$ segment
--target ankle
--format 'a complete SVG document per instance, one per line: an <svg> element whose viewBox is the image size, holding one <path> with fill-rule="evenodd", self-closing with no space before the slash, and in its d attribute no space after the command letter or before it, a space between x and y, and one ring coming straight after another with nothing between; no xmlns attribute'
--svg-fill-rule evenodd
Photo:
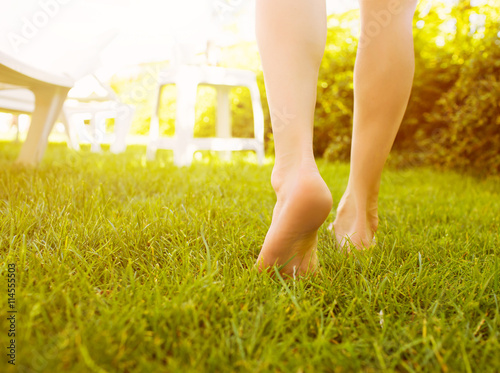
<svg viewBox="0 0 500 373"><path fill-rule="evenodd" d="M363 226L374 233L378 227L378 194L368 196L365 194L353 194L348 188L344 194L337 208L337 217L341 220L350 222L351 225L359 226Z"/></svg>
<svg viewBox="0 0 500 373"><path fill-rule="evenodd" d="M347 206L355 207L356 211L376 211L378 207L378 196L379 192L378 188L374 188L371 190L357 190L352 188L348 185L341 200L341 203Z"/></svg>
<svg viewBox="0 0 500 373"><path fill-rule="evenodd" d="M297 179L297 177L313 173L319 174L319 172L313 156L307 156L293 159L292 158L276 160L271 177L271 184L276 193L283 190L284 186L288 183Z"/></svg>

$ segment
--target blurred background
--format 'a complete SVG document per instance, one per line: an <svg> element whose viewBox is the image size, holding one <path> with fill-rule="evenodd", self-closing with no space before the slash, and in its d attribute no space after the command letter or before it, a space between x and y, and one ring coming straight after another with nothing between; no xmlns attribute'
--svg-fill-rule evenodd
<svg viewBox="0 0 500 373"><path fill-rule="evenodd" d="M266 154L273 155L273 139L260 62L254 34L255 3L249 0L26 0L19 2L0 0L0 50L26 63L48 72L67 75L78 81L70 95L94 96L105 95L108 86L121 102L135 108L127 143L146 144L158 76L165 68L177 64L203 64L252 70L257 74L264 109ZM414 21L416 72L412 96L389 162L398 167L425 165L489 174L500 174L500 0L421 0ZM356 2L351 0L328 0L328 39L318 82L318 97L315 125L315 151L317 156L332 161L346 161L349 157L353 102L353 71L359 34L359 11ZM247 89L236 88L231 91L232 135L239 137L253 137L251 101ZM201 86L198 91L195 136L210 137L215 135L216 94L213 88ZM0 139L22 141L29 126L29 115L4 111L0 113ZM161 98L160 131L163 136L172 136L175 131L175 87L166 87ZM51 136L52 141L64 140L64 126L57 124Z"/></svg>

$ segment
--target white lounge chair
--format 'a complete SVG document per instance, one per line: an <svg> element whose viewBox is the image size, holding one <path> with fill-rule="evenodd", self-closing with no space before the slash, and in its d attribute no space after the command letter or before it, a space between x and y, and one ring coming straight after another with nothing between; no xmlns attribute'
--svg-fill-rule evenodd
<svg viewBox="0 0 500 373"><path fill-rule="evenodd" d="M199 150L225 151L228 155L230 151L247 150L252 150L257 153L259 165L263 163L264 155L264 118L255 74L251 71L210 66L184 65L168 69L159 75L155 109L152 114L147 151L147 157L151 160L155 158L157 149L170 149L174 151L174 163L178 166L186 166L191 164L194 153ZM231 138L231 122L229 92L232 87L245 87L250 90L253 112L254 138ZM216 138L195 138L194 134L197 88L200 84L214 86L217 91L217 109ZM177 87L177 103L175 137L161 138L159 134L159 120L160 98L163 86L174 83Z"/></svg>
<svg viewBox="0 0 500 373"><path fill-rule="evenodd" d="M34 99L28 95L23 95L33 102L32 119L28 135L16 162L29 165L35 165L39 163L46 148L48 137L56 120L61 116L63 106L69 91L74 85L77 80L89 74L93 73L99 64L99 54L117 35L117 30L109 30L97 37L92 44L82 48L80 52L85 58L81 60L76 59L72 56L67 56L69 72L62 74L56 74L47 72L26 63L0 50L0 89L3 89L3 109L9 109L9 103L16 107L20 103L8 99L9 94L7 89L27 89L33 91ZM114 116L125 121L131 121L130 108L118 110L118 105L111 103L116 100L116 95L109 88L107 100L115 107L105 107L106 116ZM90 111L92 118L99 117L100 108L96 109L96 105L88 103L82 103L79 108L68 104L68 114L80 113L84 110ZM117 138L118 142L111 150L118 152L124 150L125 136L122 132ZM66 128L72 147L78 148L78 143L73 132L67 124ZM99 145L94 142L93 149L98 151ZM14 96L22 94L14 92ZM93 123L97 123L96 119Z"/></svg>
<svg viewBox="0 0 500 373"><path fill-rule="evenodd" d="M59 116L66 97L69 90L74 84L74 80L65 76L59 76L41 71L31 66L27 65L0 51L0 82L3 88L26 88L32 91L34 95L34 107L31 124L27 137L23 145L19 156L16 162L28 165L36 165L41 159L46 148L48 137L56 120Z"/></svg>
<svg viewBox="0 0 500 373"><path fill-rule="evenodd" d="M133 119L134 109L129 105L124 104L110 87L103 83L94 75L90 75L85 78L85 87L80 89L78 81L74 88L70 91L63 109L63 118L64 122L68 123L68 127L78 140L74 147L78 150L80 142L87 142L91 144L91 151L97 152L101 151L101 144L105 143L109 143L111 152L116 153L122 152L126 150L126 137L128 133ZM112 133L106 130L106 119L114 119L114 129ZM84 123L88 121L88 126Z"/></svg>
<svg viewBox="0 0 500 373"><path fill-rule="evenodd" d="M124 152L126 148L126 137L130 127L134 110L128 105L122 103L112 89L103 84L95 77L89 76L87 80L91 79L100 87L103 94L96 96L93 91L72 93L74 88L70 89L63 107L58 119L63 123L68 140L68 147L78 151L81 143L91 143L91 151L100 151L102 143L110 143L110 150L114 153ZM27 89L14 88L10 85L0 85L0 110L16 113L33 113L35 108L35 96ZM113 133L106 131L106 119L113 119L115 124ZM75 86L78 87L78 81ZM88 121L88 125L84 124Z"/></svg>

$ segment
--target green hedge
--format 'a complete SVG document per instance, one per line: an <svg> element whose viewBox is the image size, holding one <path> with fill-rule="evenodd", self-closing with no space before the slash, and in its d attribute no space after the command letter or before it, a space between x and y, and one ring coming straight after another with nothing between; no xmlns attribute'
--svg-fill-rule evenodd
<svg viewBox="0 0 500 373"><path fill-rule="evenodd" d="M415 40L416 72L409 105L395 143L390 162L398 166L429 165L487 173L500 173L500 91L499 87L500 43L500 16L497 8L490 4L472 8L468 1L462 1L452 9L437 5L429 9L427 2L423 1L419 5L415 19ZM337 46L326 50L318 85L319 98L316 116L315 152L330 160L345 160L349 158L353 100L352 83L352 70L354 63L355 52L344 31L353 19L351 14L332 17L328 37L328 46ZM486 27L476 29L470 21L471 16L486 15Z"/></svg>
<svg viewBox="0 0 500 373"><path fill-rule="evenodd" d="M417 133L417 141L425 151L423 154L428 162L447 168L453 168L474 170L483 173L500 174L500 42L497 35L485 37L484 42L464 65L460 71L460 76L451 89L442 95L438 101L434 110L426 115L427 122L433 125L438 130L430 137L421 132Z"/></svg>

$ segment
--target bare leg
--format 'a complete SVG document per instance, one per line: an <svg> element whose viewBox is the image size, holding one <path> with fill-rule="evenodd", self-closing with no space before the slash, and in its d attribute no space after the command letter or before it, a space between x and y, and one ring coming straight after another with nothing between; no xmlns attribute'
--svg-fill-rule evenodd
<svg viewBox="0 0 500 373"><path fill-rule="evenodd" d="M360 0L362 30L354 74L354 92L355 98L353 135L351 153L351 169L347 188L338 206L336 219L333 224L337 241L342 246L346 245L348 238L356 248L361 249L371 245L378 223L378 196L382 170L395 138L408 103L414 72L414 54L412 30L412 20L418 0Z"/></svg>
<svg viewBox="0 0 500 373"><path fill-rule="evenodd" d="M257 262L259 270L269 269L273 265L288 264L282 269L282 273L302 275L313 272L317 265L316 251L317 239L317 231L327 217L332 207L332 199L328 188L319 174L314 158L312 145L314 112L319 68L323 54L326 41L326 8L324 0L257 0L257 38L261 56L267 93L272 119L276 157L271 182L277 196L277 202L273 213L272 224L267 234Z"/></svg>

